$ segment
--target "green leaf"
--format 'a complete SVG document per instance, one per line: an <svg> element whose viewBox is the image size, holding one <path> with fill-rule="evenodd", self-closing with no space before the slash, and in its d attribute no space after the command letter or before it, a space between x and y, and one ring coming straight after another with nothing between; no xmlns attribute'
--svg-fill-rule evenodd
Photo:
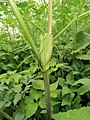
<svg viewBox="0 0 90 120"><path fill-rule="evenodd" d="M50 91L56 90L58 86L58 79L57 81L51 84L50 85Z"/></svg>
<svg viewBox="0 0 90 120"><path fill-rule="evenodd" d="M50 90L50 95L52 98L56 98L57 96L57 91L56 90L52 90L51 92Z"/></svg>
<svg viewBox="0 0 90 120"><path fill-rule="evenodd" d="M80 79L73 84L72 86L79 84L84 84L90 91L90 79L86 78L81 78L83 79Z"/></svg>
<svg viewBox="0 0 90 120"><path fill-rule="evenodd" d="M88 91L90 91L90 79L86 78L81 78L83 79L80 79L73 84L72 86L75 86L79 84L83 84L77 91L79 95L81 95Z"/></svg>
<svg viewBox="0 0 90 120"><path fill-rule="evenodd" d="M38 107L38 104L33 102L34 103L28 103L25 108L26 116L26 118L30 118L33 114L35 114L36 111Z"/></svg>
<svg viewBox="0 0 90 120"><path fill-rule="evenodd" d="M71 105L71 101L66 97L64 97L63 96L61 105L63 106L67 105L70 106Z"/></svg>
<svg viewBox="0 0 90 120"><path fill-rule="evenodd" d="M63 86L62 91L62 96L67 95L65 94L71 93L71 91L67 86Z"/></svg>
<svg viewBox="0 0 90 120"><path fill-rule="evenodd" d="M44 81L42 80L36 80L32 82L32 84L33 88L41 90L44 90Z"/></svg>
<svg viewBox="0 0 90 120"><path fill-rule="evenodd" d="M39 106L43 109L44 108L46 108L46 104L45 97L42 97L39 102Z"/></svg>
<svg viewBox="0 0 90 120"><path fill-rule="evenodd" d="M76 96L73 101L72 104L73 108L79 108L80 106L81 97L80 96Z"/></svg>
<svg viewBox="0 0 90 120"><path fill-rule="evenodd" d="M87 33L83 31L81 31L77 33L76 42L73 47L74 51L73 49L72 54L75 53L79 52L81 50L86 48L90 43L90 34Z"/></svg>
<svg viewBox="0 0 90 120"><path fill-rule="evenodd" d="M83 85L77 90L78 95L82 95L87 92L88 92L88 90L87 86Z"/></svg>
<svg viewBox="0 0 90 120"><path fill-rule="evenodd" d="M23 95L19 93L17 94L16 94L13 101L14 105L14 106L18 103L22 96Z"/></svg>
<svg viewBox="0 0 90 120"><path fill-rule="evenodd" d="M89 116L90 112L90 107L81 107L83 108L72 110L68 110L70 111L64 112L62 114L62 112L55 114L52 115L52 118L56 120L60 120L58 119L63 120L89 120L90 118L90 114Z"/></svg>
<svg viewBox="0 0 90 120"><path fill-rule="evenodd" d="M25 102L26 104L31 103L33 103L33 98L30 96L25 96Z"/></svg>
<svg viewBox="0 0 90 120"><path fill-rule="evenodd" d="M67 66L69 64L65 63L59 63L55 66L58 68L62 68Z"/></svg>
<svg viewBox="0 0 90 120"><path fill-rule="evenodd" d="M66 82L64 78L59 77L58 79L59 81L59 85L62 87L66 85L65 82Z"/></svg>
<svg viewBox="0 0 90 120"><path fill-rule="evenodd" d="M80 55L76 55L76 58L82 60L90 60L90 55L88 54L82 54Z"/></svg>
<svg viewBox="0 0 90 120"><path fill-rule="evenodd" d="M66 83L70 84L71 86L74 81L74 77L72 73L73 72L69 72L66 77Z"/></svg>
<svg viewBox="0 0 90 120"><path fill-rule="evenodd" d="M41 99L41 97L43 94L43 92L41 91L39 91L33 88L31 88L30 92L30 96L37 101L40 97Z"/></svg>
<svg viewBox="0 0 90 120"><path fill-rule="evenodd" d="M14 85L13 87L13 91L17 93L21 92L22 88L22 84L18 84L20 85Z"/></svg>
<svg viewBox="0 0 90 120"><path fill-rule="evenodd" d="M22 113L18 112L15 116L15 120L24 120L24 115Z"/></svg>

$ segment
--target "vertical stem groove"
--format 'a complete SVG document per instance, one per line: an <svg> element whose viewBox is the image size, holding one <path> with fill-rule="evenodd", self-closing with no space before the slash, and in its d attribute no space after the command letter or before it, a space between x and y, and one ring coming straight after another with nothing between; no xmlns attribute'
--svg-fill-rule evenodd
<svg viewBox="0 0 90 120"><path fill-rule="evenodd" d="M47 112L46 116L46 120L51 120L51 106L50 93L49 80L48 69L46 72L45 70L43 74L44 76L44 85L45 89L46 103L46 108ZM48 34L52 34L52 0L48 0Z"/></svg>

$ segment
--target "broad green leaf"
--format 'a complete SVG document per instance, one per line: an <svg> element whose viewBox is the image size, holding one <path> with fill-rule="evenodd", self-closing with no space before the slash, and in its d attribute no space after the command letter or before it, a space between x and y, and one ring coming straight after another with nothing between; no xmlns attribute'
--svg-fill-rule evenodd
<svg viewBox="0 0 90 120"><path fill-rule="evenodd" d="M15 73L17 74L15 74L12 76L16 83L18 83L21 77L21 74Z"/></svg>
<svg viewBox="0 0 90 120"><path fill-rule="evenodd" d="M79 52L81 50L86 48L90 43L90 34L87 33L83 31L81 31L77 33L76 43L75 43L73 47L74 51L73 49L72 54L75 53Z"/></svg>
<svg viewBox="0 0 90 120"><path fill-rule="evenodd" d="M25 109L26 114L26 118L30 118L33 114L35 114L36 111L38 107L38 104L33 102L34 103L28 103L24 109Z"/></svg>
<svg viewBox="0 0 90 120"><path fill-rule="evenodd" d="M16 105L18 103L22 96L23 95L19 93L17 94L16 94L13 101L14 105Z"/></svg>
<svg viewBox="0 0 90 120"><path fill-rule="evenodd" d="M30 96L25 96L25 102L26 104L31 103L33 103L33 98Z"/></svg>
<svg viewBox="0 0 90 120"><path fill-rule="evenodd" d="M68 110L70 111L64 112L62 114L62 112L55 114L52 115L52 118L56 120L89 120L90 118L90 114L89 116L90 112L90 107L81 107L83 108L72 110Z"/></svg>
<svg viewBox="0 0 90 120"><path fill-rule="evenodd" d="M44 108L46 108L46 104L45 97L42 97L39 102L39 106L43 109Z"/></svg>
<svg viewBox="0 0 90 120"><path fill-rule="evenodd" d="M72 72L69 72L66 77L66 83L70 84L71 86L74 81L74 77Z"/></svg>
<svg viewBox="0 0 90 120"><path fill-rule="evenodd" d="M78 95L82 95L87 92L88 92L88 90L87 86L83 85L77 90Z"/></svg>
<svg viewBox="0 0 90 120"><path fill-rule="evenodd" d="M73 84L72 86L79 84L82 84L86 86L89 91L90 89L90 79L86 78L81 78L83 79L80 79Z"/></svg>
<svg viewBox="0 0 90 120"><path fill-rule="evenodd" d="M62 96L66 95L67 94L71 93L71 91L69 87L65 86L63 86L62 91Z"/></svg>
<svg viewBox="0 0 90 120"><path fill-rule="evenodd" d="M65 82L66 82L64 78L60 77L58 79L59 82L58 82L61 87L65 86L66 85Z"/></svg>
<svg viewBox="0 0 90 120"><path fill-rule="evenodd" d="M40 97L41 99L41 97L43 94L43 92L35 89L33 88L31 88L30 92L30 96L37 101Z"/></svg>
<svg viewBox="0 0 90 120"><path fill-rule="evenodd" d="M73 107L77 108L80 107L79 104L81 100L81 97L80 96L76 96L72 102Z"/></svg>
<svg viewBox="0 0 90 120"><path fill-rule="evenodd" d="M68 98L64 97L63 96L61 105L64 106L66 105L71 106L71 102Z"/></svg>
<svg viewBox="0 0 90 120"><path fill-rule="evenodd" d="M76 55L76 58L82 60L90 60L90 55L88 54L82 54L80 55Z"/></svg>
<svg viewBox="0 0 90 120"><path fill-rule="evenodd" d="M58 86L58 79L57 81L51 84L50 85L50 91L56 90Z"/></svg>
<svg viewBox="0 0 90 120"><path fill-rule="evenodd" d="M50 91L50 95L52 98L56 98L57 96L57 91L56 90L52 90Z"/></svg>
<svg viewBox="0 0 90 120"><path fill-rule="evenodd" d="M41 90L44 90L44 81L42 80L36 80L32 82L32 84L33 88Z"/></svg>
<svg viewBox="0 0 90 120"><path fill-rule="evenodd" d="M90 79L86 78L81 78L83 79L80 79L73 84L72 86L77 86L79 84L83 84L77 91L79 95L81 95L85 93L86 92L90 91Z"/></svg>
<svg viewBox="0 0 90 120"><path fill-rule="evenodd" d="M13 87L13 91L17 93L21 92L22 88L22 84L18 84L20 85L14 85Z"/></svg>
<svg viewBox="0 0 90 120"><path fill-rule="evenodd" d="M24 120L24 115L22 113L18 112L15 116L15 120Z"/></svg>

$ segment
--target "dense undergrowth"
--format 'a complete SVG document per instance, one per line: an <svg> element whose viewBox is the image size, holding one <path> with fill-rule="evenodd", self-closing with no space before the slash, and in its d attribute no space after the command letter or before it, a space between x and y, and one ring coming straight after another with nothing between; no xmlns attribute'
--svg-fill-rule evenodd
<svg viewBox="0 0 90 120"><path fill-rule="evenodd" d="M84 16L78 19L78 15L90 10L90 0L63 0L61 4L58 0L57 0L53 2L53 35L54 39L53 52L52 58L50 62L50 67L49 71L50 77L50 85L51 103L52 117L59 120L59 117L53 117L53 114L56 114L60 112L65 112L69 110L79 109L78 108L90 106L90 12ZM19 25L8 3L0 3L0 22L3 26L0 29L0 110L2 110L8 114L16 120L44 120L46 115L45 104L44 85L42 73L35 57L32 52L31 48L25 40L25 36L22 34L22 30ZM47 3L39 4L31 0L27 1L29 2L17 2L17 6L18 6L21 13L32 36L32 37L36 44L39 49L39 43L41 42L43 34L46 33L47 27ZM60 32L69 22L77 16L77 20L72 23L61 35L56 38L56 34ZM0 114L0 120L4 120L5 115ZM60 120L67 120L62 116Z"/></svg>

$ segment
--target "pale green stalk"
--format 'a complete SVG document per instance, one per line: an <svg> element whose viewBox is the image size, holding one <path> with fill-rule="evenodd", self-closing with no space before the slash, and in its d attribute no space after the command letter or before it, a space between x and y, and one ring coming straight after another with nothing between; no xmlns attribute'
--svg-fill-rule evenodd
<svg viewBox="0 0 90 120"><path fill-rule="evenodd" d="M21 26L24 33L27 38L28 41L30 45L31 46L34 53L37 58L38 62L41 63L38 51L35 45L33 40L32 39L30 34L24 22L24 20L23 20L21 15L16 5L15 0L8 0L9 3L12 8L13 11L20 25Z"/></svg>
<svg viewBox="0 0 90 120"><path fill-rule="evenodd" d="M55 39L63 33L72 23L81 17L89 13L90 11L90 10L88 11L87 11L78 16L75 17L66 27L57 34L54 38Z"/></svg>
<svg viewBox="0 0 90 120"><path fill-rule="evenodd" d="M46 120L51 120L51 105L50 92L49 79L48 70L47 70L43 72L44 80L45 96L46 96L46 112L47 110L46 116ZM48 34L52 34L52 0L48 0Z"/></svg>
<svg viewBox="0 0 90 120"><path fill-rule="evenodd" d="M48 0L48 34L51 34L52 32L52 0Z"/></svg>

